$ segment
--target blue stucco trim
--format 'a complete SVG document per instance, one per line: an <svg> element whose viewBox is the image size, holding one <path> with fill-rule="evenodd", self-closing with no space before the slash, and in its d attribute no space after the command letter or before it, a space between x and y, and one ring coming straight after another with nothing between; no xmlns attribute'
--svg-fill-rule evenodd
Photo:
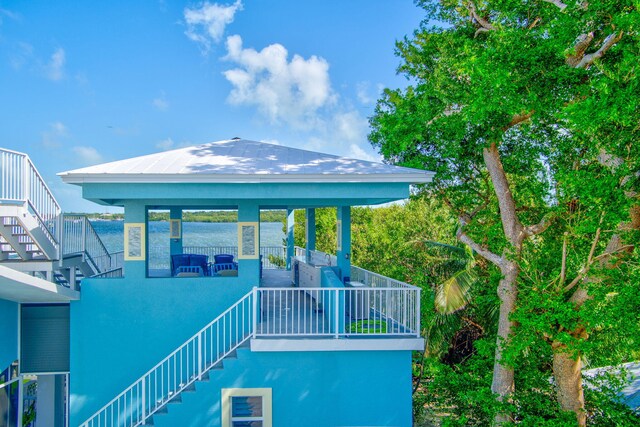
<svg viewBox="0 0 640 427"><path fill-rule="evenodd" d="M15 302L0 299L0 335L1 339L0 352L0 373L13 362L18 359L18 322L19 304Z"/></svg>
<svg viewBox="0 0 640 427"><path fill-rule="evenodd" d="M94 201L105 200L112 204L123 205L129 200L148 205L181 204L186 208L193 207L210 206L212 202L220 206L236 206L239 200L253 200L261 206L320 207L324 206L377 204L389 201L403 199L409 197L409 185L405 183L302 183L240 184L197 184L179 183L137 184L83 184L83 198Z"/></svg>

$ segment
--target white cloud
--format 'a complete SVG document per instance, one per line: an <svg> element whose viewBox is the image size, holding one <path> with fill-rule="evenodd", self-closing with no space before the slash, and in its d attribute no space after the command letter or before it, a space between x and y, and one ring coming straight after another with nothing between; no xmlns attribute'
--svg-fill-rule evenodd
<svg viewBox="0 0 640 427"><path fill-rule="evenodd" d="M328 71L330 66L325 59L314 55L307 59L295 54L289 62L287 49L280 44L271 44L260 51L250 48L244 48L239 34L227 38L227 54L224 59L234 63L238 66L223 73L233 87L227 100L232 104L253 106L257 107L259 112L269 119L271 123L282 123L300 128L317 127L320 121L318 114L320 109L334 103L336 98L332 90Z"/></svg>
<svg viewBox="0 0 640 427"><path fill-rule="evenodd" d="M371 97L369 96L370 84L368 81L364 81L358 83L356 87L356 95L359 101L364 105L369 105L372 101Z"/></svg>
<svg viewBox="0 0 640 427"><path fill-rule="evenodd" d="M188 28L185 32L188 38L198 43L205 54L210 50L212 42L219 43L222 38L226 26L234 21L235 13L243 8L241 0L236 0L236 2L230 5L223 5L216 3L203 2L199 8L184 8L184 18Z"/></svg>
<svg viewBox="0 0 640 427"><path fill-rule="evenodd" d="M168 99L167 101L166 96L164 92L162 92L160 96L156 98L153 99L152 104L155 108L161 111L165 111L168 110L170 105Z"/></svg>
<svg viewBox="0 0 640 427"><path fill-rule="evenodd" d="M60 140L68 134L66 126L61 122L58 121L50 124L48 130L42 132L42 144L47 148L58 148L61 144Z"/></svg>
<svg viewBox="0 0 640 427"><path fill-rule="evenodd" d="M341 140L348 142L359 142L366 141L366 137L368 128L368 121L356 111L352 110L344 113L336 113L333 119L335 127L336 136Z"/></svg>
<svg viewBox="0 0 640 427"><path fill-rule="evenodd" d="M104 162L103 157L95 148L87 146L77 146L72 149L75 154L80 162L84 165L93 165L98 164Z"/></svg>
<svg viewBox="0 0 640 427"><path fill-rule="evenodd" d="M24 42L18 42L14 47L10 55L10 64L13 69L17 71L23 68L24 65L30 62L33 58L33 46L28 43Z"/></svg>
<svg viewBox="0 0 640 427"><path fill-rule="evenodd" d="M167 138L165 139L160 141L156 143L155 147L160 150L165 151L169 150L175 146L174 142L171 138Z"/></svg>
<svg viewBox="0 0 640 427"><path fill-rule="evenodd" d="M356 144L352 144L349 146L349 150L347 154L347 157L375 162L381 162L382 160L381 156L373 154L367 152L358 145Z"/></svg>
<svg viewBox="0 0 640 427"><path fill-rule="evenodd" d="M45 76L49 79L53 81L57 81L61 80L64 76L65 52L63 48L58 48L51 56L50 60L45 66Z"/></svg>
<svg viewBox="0 0 640 427"><path fill-rule="evenodd" d="M6 17L10 19L18 21L19 19L20 21L20 15L17 13L4 8L0 7L0 24L1 26L3 22L3 18Z"/></svg>

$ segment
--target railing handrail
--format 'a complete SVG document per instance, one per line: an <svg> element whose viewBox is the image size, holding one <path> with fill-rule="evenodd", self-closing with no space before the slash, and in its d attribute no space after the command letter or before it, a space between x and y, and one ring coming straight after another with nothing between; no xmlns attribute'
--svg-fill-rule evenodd
<svg viewBox="0 0 640 427"><path fill-rule="evenodd" d="M25 154L26 160L32 171L38 179L39 183L46 191L49 197L54 204L57 210L57 214L61 214L61 208L59 204L55 198L52 192L47 185L46 182L37 169L31 160L29 156ZM30 198L31 194L27 194L27 198Z"/></svg>
<svg viewBox="0 0 640 427"><path fill-rule="evenodd" d="M50 228L46 225L46 221L42 218L40 214L32 203L31 200L27 199L28 205L33 209L33 214L36 218L37 222L41 225L41 229L47 234L49 239L54 245L58 243L58 240Z"/></svg>
<svg viewBox="0 0 640 427"><path fill-rule="evenodd" d="M203 332L211 328L229 313L249 299L255 296L255 288L246 294L212 321L201 329L195 334L149 370L135 381L128 387L97 411L80 426L84 427L89 426L89 424L105 410L118 401L122 397L135 388L138 384L143 383L153 374L156 369L160 367L176 355L183 349L199 339ZM220 358L200 373L202 374L208 371L217 363L244 342L251 337L253 324L249 323L251 329L248 331L247 335L243 340L236 343L235 346L230 345L231 349L227 350ZM161 404L141 417L143 423L163 406ZM198 378L193 378L181 385L180 389L174 392L175 395L181 392Z"/></svg>

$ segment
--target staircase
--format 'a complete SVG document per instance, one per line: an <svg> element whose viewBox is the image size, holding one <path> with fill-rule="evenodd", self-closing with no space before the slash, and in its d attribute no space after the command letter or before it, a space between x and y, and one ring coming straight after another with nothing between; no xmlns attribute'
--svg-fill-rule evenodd
<svg viewBox="0 0 640 427"><path fill-rule="evenodd" d="M83 423L80 427L133 427L143 425L153 425L153 418L167 412L170 404L181 402L183 392L195 391L196 382L208 381L211 370L222 369L224 360L236 357L236 350L245 344L252 335L255 328L256 291L252 290L147 372Z"/></svg>
<svg viewBox="0 0 640 427"><path fill-rule="evenodd" d="M86 217L79 215L65 215L42 177L26 154L0 148L0 263L17 270L35 275L44 275L46 279L54 282L60 285L77 289L81 278L105 273L122 267L121 257L109 253Z"/></svg>

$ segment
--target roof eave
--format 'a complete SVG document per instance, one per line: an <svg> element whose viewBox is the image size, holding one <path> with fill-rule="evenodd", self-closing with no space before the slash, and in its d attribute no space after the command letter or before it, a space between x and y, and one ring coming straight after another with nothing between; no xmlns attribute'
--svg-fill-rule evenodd
<svg viewBox="0 0 640 427"><path fill-rule="evenodd" d="M193 183L402 183L413 184L428 183L432 181L434 173L425 171L424 174L410 173L378 174L247 174L240 175L236 174L231 175L217 174L213 175L201 174L112 174L75 174L63 173L59 174L64 182L72 184L107 183Z"/></svg>

